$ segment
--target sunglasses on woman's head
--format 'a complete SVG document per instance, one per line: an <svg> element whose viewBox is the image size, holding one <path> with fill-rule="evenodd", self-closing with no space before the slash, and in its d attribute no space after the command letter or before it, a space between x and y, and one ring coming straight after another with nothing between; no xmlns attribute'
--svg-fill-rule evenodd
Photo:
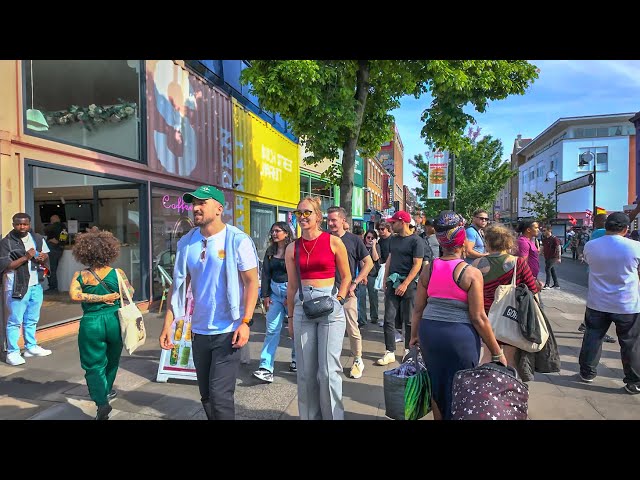
<svg viewBox="0 0 640 480"><path fill-rule="evenodd" d="M299 217L308 218L314 212L310 210L306 210L302 211L300 210L297 210L293 211L293 213L296 217L301 218Z"/></svg>

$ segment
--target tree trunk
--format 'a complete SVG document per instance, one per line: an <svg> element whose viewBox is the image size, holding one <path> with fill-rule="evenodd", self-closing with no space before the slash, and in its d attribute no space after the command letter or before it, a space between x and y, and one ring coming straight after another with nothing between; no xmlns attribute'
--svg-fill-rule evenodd
<svg viewBox="0 0 640 480"><path fill-rule="evenodd" d="M362 124L365 107L368 93L370 68L368 61L362 60L358 62L358 70L356 74L357 83L355 97L356 101L356 123L350 137L345 143L343 147L342 170L342 176L340 184L340 206L344 207L347 213L347 222L352 225L352 201L356 148Z"/></svg>

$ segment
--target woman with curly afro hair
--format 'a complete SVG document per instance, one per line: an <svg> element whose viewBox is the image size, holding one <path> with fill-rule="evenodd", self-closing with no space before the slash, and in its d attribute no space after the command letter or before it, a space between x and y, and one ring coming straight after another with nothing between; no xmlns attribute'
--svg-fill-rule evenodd
<svg viewBox="0 0 640 480"><path fill-rule="evenodd" d="M119 292L116 270L109 265L120 255L120 241L109 231L92 230L86 233L77 235L73 251L74 258L90 268L74 273L70 287L69 294L72 301L81 303L83 314L79 328L78 343L81 365L84 370L90 396L98 408L95 420L107 420L112 408L108 401L116 396L116 392L112 389L118 368L123 345L117 311L120 307ZM117 269L131 295L134 291L122 269Z"/></svg>

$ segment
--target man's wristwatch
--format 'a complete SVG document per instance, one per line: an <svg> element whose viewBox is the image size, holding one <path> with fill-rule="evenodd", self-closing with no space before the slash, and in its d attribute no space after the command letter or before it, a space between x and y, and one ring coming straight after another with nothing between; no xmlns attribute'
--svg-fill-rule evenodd
<svg viewBox="0 0 640 480"><path fill-rule="evenodd" d="M343 305L344 305L345 301L345 298L339 295L336 297L340 304Z"/></svg>
<svg viewBox="0 0 640 480"><path fill-rule="evenodd" d="M246 324L247 326L251 327L253 324L254 323L252 318L244 318L242 321L242 323Z"/></svg>

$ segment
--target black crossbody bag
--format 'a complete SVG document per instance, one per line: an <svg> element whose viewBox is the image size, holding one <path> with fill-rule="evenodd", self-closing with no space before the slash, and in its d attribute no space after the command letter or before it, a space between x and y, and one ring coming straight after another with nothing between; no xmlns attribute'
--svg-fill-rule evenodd
<svg viewBox="0 0 640 480"><path fill-rule="evenodd" d="M295 261L299 287L298 292L305 316L310 319L313 319L331 314L334 310L335 306L333 295L337 290L334 283L334 288L331 295L324 296L315 298L305 301L302 291L302 286L300 268L300 256L299 252L301 239L296 241L294 262Z"/></svg>

